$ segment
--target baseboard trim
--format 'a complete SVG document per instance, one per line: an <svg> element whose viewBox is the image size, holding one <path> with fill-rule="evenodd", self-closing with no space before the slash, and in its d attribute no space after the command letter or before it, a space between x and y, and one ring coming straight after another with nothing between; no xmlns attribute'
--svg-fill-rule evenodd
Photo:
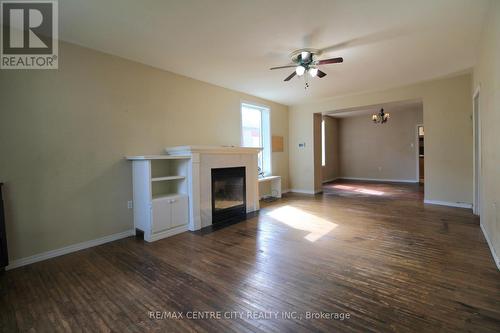
<svg viewBox="0 0 500 333"><path fill-rule="evenodd" d="M410 179L383 179L369 178L349 177L338 177L335 179L354 180L366 181L383 182L391 182L410 183L418 183L419 181L420 180Z"/></svg>
<svg viewBox="0 0 500 333"><path fill-rule="evenodd" d="M188 225L181 225L168 230L164 231L154 234L152 234L149 240L145 239L145 240L149 242L153 242L164 238L172 236L188 231Z"/></svg>
<svg viewBox="0 0 500 333"><path fill-rule="evenodd" d="M67 254L92 247L100 245L117 240L135 235L135 229L131 229L122 232L110 235L100 238L71 245L61 248L45 252L31 256L15 260L12 261L6 268L6 270L9 270L45 260Z"/></svg>
<svg viewBox="0 0 500 333"><path fill-rule="evenodd" d="M484 228L482 223L480 223L480 227L483 234L486 240L493 258L498 270L500 270L500 259L497 255L493 246L492 242L491 242L485 229Z"/></svg>
<svg viewBox="0 0 500 333"><path fill-rule="evenodd" d="M334 181L341 178L337 177L334 177L336 178L333 178L325 180L322 182L323 184Z"/></svg>
<svg viewBox="0 0 500 333"><path fill-rule="evenodd" d="M430 200L424 199L424 203L427 204L439 205L446 206L461 208L472 209L472 205L471 203L457 202L450 202L434 200Z"/></svg>
<svg viewBox="0 0 500 333"><path fill-rule="evenodd" d="M316 194L315 191L306 190L300 189L290 189L289 191L293 193L308 194L312 195Z"/></svg>

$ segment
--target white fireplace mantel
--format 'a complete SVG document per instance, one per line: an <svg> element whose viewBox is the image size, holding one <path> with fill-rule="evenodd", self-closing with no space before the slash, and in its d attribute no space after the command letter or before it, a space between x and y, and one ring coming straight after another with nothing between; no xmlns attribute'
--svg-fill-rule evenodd
<svg viewBox="0 0 500 333"><path fill-rule="evenodd" d="M229 146L216 146L193 145L189 146L179 146L166 148L167 155L186 155L192 157L189 161L189 203L190 213L189 230L193 231L212 225L212 203L211 180L211 169L216 168L239 167L245 167L246 171L246 199L247 213L259 210L258 177L258 154L262 148L256 148Z"/></svg>

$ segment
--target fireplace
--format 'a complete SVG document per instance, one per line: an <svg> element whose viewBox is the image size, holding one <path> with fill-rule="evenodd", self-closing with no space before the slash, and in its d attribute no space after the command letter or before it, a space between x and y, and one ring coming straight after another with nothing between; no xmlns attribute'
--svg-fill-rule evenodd
<svg viewBox="0 0 500 333"><path fill-rule="evenodd" d="M229 168L215 168L211 169L212 183L211 182L212 196L212 224L240 221L246 219L246 171L245 167L231 167Z"/></svg>

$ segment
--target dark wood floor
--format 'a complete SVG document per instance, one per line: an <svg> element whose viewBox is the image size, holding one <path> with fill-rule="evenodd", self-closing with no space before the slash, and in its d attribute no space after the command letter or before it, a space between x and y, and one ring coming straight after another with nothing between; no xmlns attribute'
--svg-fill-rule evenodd
<svg viewBox="0 0 500 333"><path fill-rule="evenodd" d="M258 217L205 235L186 233L150 244L129 238L7 272L1 276L0 329L5 332L26 331L50 332L87 331L143 332L147 331L268 332L302 331L417 332L500 332L500 273L495 266L476 219L469 210L421 204L421 187L413 185L344 182L326 185L325 195L311 196L293 195L263 207ZM241 318L204 320L200 319L150 319L149 311L180 311L185 315L191 311L243 311ZM345 320L305 319L306 312L350 313L350 318ZM247 317L246 312L262 315L262 311L279 311L278 318L262 319ZM290 311L294 319L283 319L280 311Z"/></svg>

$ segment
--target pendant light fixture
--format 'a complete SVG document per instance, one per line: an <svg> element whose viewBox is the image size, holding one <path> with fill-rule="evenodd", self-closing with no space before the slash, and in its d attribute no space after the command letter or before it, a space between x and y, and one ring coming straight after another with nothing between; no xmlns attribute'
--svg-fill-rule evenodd
<svg viewBox="0 0 500 333"><path fill-rule="evenodd" d="M373 114L372 116L372 120L374 123L383 124L387 122L390 117L390 115L389 113L385 113L383 108L382 108L379 113Z"/></svg>

